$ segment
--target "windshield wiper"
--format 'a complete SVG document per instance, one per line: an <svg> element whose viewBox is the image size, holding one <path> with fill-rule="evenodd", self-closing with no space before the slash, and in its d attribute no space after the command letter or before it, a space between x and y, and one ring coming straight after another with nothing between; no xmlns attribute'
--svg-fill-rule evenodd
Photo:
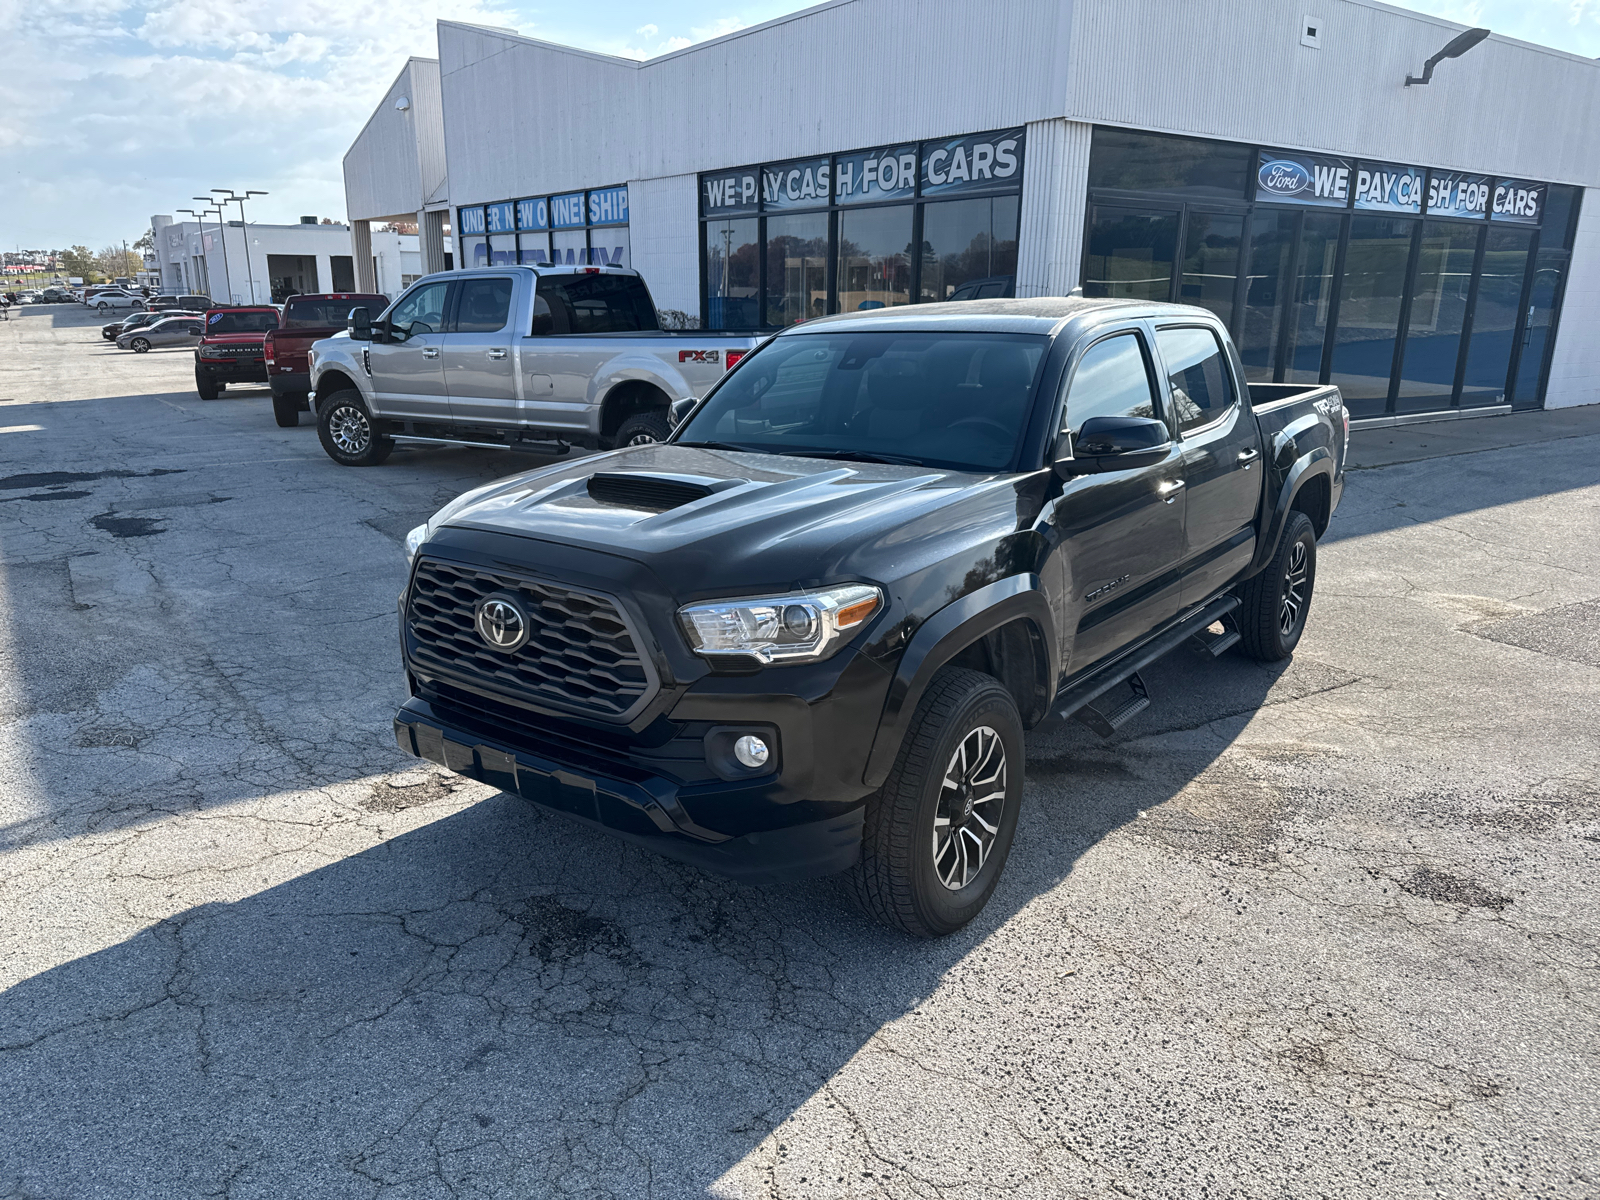
<svg viewBox="0 0 1600 1200"><path fill-rule="evenodd" d="M742 452L750 452L771 453L766 448L755 446L716 441L700 441L682 441L673 443L674 445L691 447L721 449Z"/></svg>
<svg viewBox="0 0 1600 1200"><path fill-rule="evenodd" d="M911 457L880 454L865 451L817 449L783 449L775 452L790 456L842 460L850 460L897 465L907 465L924 466L923 460Z"/></svg>

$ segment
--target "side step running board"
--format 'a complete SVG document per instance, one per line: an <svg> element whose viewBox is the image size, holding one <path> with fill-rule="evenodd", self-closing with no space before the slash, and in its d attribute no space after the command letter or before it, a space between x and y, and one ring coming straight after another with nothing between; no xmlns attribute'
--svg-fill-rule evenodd
<svg viewBox="0 0 1600 1200"><path fill-rule="evenodd" d="M1096 674L1076 684L1057 696L1050 721L1077 717L1102 736L1109 737L1116 729L1149 706L1150 698L1139 672L1165 656L1190 638L1202 634L1213 623L1234 611L1241 604L1237 596L1225 594L1210 601L1193 614L1145 643L1134 648ZM1127 681L1134 692L1107 715L1090 707L1113 689ZM1225 641L1230 634L1237 641L1237 633L1230 631L1214 641ZM1080 716L1088 708L1089 714Z"/></svg>
<svg viewBox="0 0 1600 1200"><path fill-rule="evenodd" d="M568 453L571 448L569 444L561 441L538 442L534 441L517 441L509 443L470 441L463 439L441 438L404 434L387 435L396 443L505 450L558 456Z"/></svg>
<svg viewBox="0 0 1600 1200"><path fill-rule="evenodd" d="M1103 738L1110 738L1116 730L1150 705L1151 701L1145 684L1140 675L1136 672L1126 680L1133 693L1109 713L1103 713L1091 705L1086 705L1075 712L1074 717Z"/></svg>
<svg viewBox="0 0 1600 1200"><path fill-rule="evenodd" d="M1197 645L1200 651L1214 659L1219 657L1241 641L1241 634L1225 620L1223 632L1213 635L1203 630L1194 634L1192 639Z"/></svg>

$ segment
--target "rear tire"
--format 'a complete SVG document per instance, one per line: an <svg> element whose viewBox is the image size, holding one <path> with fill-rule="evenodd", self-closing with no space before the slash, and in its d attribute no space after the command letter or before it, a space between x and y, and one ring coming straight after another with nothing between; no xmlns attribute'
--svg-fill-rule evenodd
<svg viewBox="0 0 1600 1200"><path fill-rule="evenodd" d="M1276 552L1266 568L1237 588L1241 603L1237 617L1243 652L1259 661L1274 662L1290 658L1304 632L1315 582L1316 558L1316 535L1311 520L1303 512L1291 512Z"/></svg>
<svg viewBox="0 0 1600 1200"><path fill-rule="evenodd" d="M201 399L208 401L217 399L224 385L219 384L209 373L197 369L195 373L196 390Z"/></svg>
<svg viewBox="0 0 1600 1200"><path fill-rule="evenodd" d="M133 311L137 312L144 311L145 306L142 302L136 301L131 306Z"/></svg>
<svg viewBox="0 0 1600 1200"><path fill-rule="evenodd" d="M104 314L109 311L110 306L104 302L99 302L97 306L99 313Z"/></svg>
<svg viewBox="0 0 1600 1200"><path fill-rule="evenodd" d="M374 421L358 391L347 389L335 393L320 401L317 424L319 439L330 458L345 466L367 466L380 465L388 458L394 447L394 441L375 432Z"/></svg>
<svg viewBox="0 0 1600 1200"><path fill-rule="evenodd" d="M848 875L848 885L858 905L876 920L920 939L949 935L971 921L986 905L1003 870L1014 838L1024 783L1023 727L1013 696L996 678L965 668L945 667L936 674L918 705L894 765L881 790L868 801L860 860Z"/></svg>
<svg viewBox="0 0 1600 1200"><path fill-rule="evenodd" d="M304 404L303 398L295 394L282 395L274 394L272 398L274 416L277 426L286 428L297 427L299 423L299 416Z"/></svg>
<svg viewBox="0 0 1600 1200"><path fill-rule="evenodd" d="M635 445L652 444L666 441L671 432L665 412L653 411L632 416L623 422L614 438L614 447L619 448Z"/></svg>

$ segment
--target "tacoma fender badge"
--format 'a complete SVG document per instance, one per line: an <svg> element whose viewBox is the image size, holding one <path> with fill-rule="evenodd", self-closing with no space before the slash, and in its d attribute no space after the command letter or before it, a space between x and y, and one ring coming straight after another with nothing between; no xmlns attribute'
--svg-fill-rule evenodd
<svg viewBox="0 0 1600 1200"><path fill-rule="evenodd" d="M1131 575L1126 575L1103 585L1084 596L1085 602L1092 602L1112 591L1127 581Z"/></svg>

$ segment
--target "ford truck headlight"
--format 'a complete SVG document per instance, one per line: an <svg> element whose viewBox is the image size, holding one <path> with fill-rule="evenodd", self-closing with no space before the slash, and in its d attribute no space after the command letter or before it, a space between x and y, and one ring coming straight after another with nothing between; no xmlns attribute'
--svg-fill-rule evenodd
<svg viewBox="0 0 1600 1200"><path fill-rule="evenodd" d="M754 657L765 663L808 662L827 658L883 606L883 591L872 585L849 584L816 591L781 596L706 602L683 606L677 615L694 651L707 659L733 655Z"/></svg>

